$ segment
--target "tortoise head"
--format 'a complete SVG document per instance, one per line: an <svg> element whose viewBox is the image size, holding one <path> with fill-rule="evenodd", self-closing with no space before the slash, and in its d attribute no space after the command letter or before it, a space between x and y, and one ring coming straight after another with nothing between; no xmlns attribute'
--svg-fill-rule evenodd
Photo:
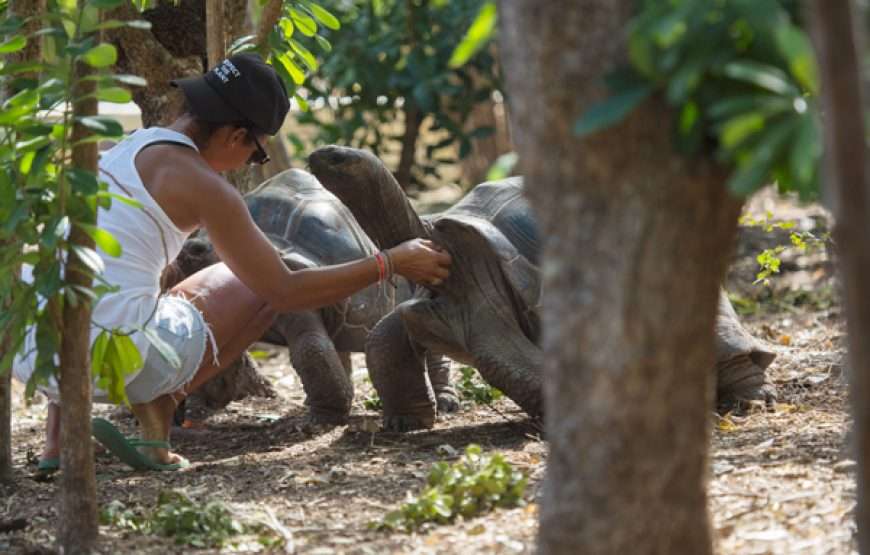
<svg viewBox="0 0 870 555"><path fill-rule="evenodd" d="M200 231L186 240L176 259L165 268L161 276L161 290L168 290L184 279L204 268L219 262L219 258L205 231Z"/></svg>
<svg viewBox="0 0 870 555"><path fill-rule="evenodd" d="M404 192L392 174L382 161L370 152L354 148L331 145L317 149L309 155L308 162L310 170L324 186L348 207L363 229L380 248L389 248L409 239L428 236L428 231L417 215Z"/></svg>

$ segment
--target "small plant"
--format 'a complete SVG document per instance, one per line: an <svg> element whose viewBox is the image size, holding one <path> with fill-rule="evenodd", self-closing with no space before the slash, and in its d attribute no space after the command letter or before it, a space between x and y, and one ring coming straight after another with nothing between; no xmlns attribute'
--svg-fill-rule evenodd
<svg viewBox="0 0 870 555"><path fill-rule="evenodd" d="M765 285L770 285L769 279L771 275L779 273L781 261L781 254L791 247L803 253L813 252L822 249L830 238L830 234L826 232L819 237L808 231L791 231L789 235L790 245L779 245L773 248L765 249L755 257L760 267L756 277L755 284L761 283ZM769 233L776 229L793 230L797 224L793 221L786 221L778 222L772 221L773 214L767 210L763 219L757 218L749 214L744 214L739 221L740 225L761 227L765 232Z"/></svg>
<svg viewBox="0 0 870 555"><path fill-rule="evenodd" d="M462 376L458 384L458 389L461 397L465 400L471 401L479 405L489 405L495 401L503 397L503 393L499 390L481 381L478 377L475 369L467 366L460 369Z"/></svg>
<svg viewBox="0 0 870 555"><path fill-rule="evenodd" d="M383 405L382 401L379 396L375 393L363 400L363 406L368 410L375 411L379 411L383 409Z"/></svg>
<svg viewBox="0 0 870 555"><path fill-rule="evenodd" d="M261 523L249 524L240 522L224 504L218 501L199 503L192 500L183 492L176 490L169 490L159 493L157 506L151 513L126 507L121 501L115 500L101 510L100 517L101 524L124 528L140 533L174 538L176 544L200 548L219 548L233 544L233 539L245 535L255 535L260 544L267 547L273 547L282 541L271 529Z"/></svg>
<svg viewBox="0 0 870 555"><path fill-rule="evenodd" d="M429 473L426 489L416 498L412 497L398 509L387 514L382 521L371 523L372 528L411 531L428 522L443 524L454 521L457 517L468 518L485 513L497 507L508 508L522 505L527 478L521 471L516 470L499 454L483 454L480 445L472 444L467 446L464 456L457 462L451 465L445 462L435 463Z"/></svg>
<svg viewBox="0 0 870 555"><path fill-rule="evenodd" d="M368 410L375 411L379 411L383 410L383 403L377 392L373 390L372 393L363 400L363 406ZM367 376L363 380L371 386L372 386L371 378Z"/></svg>

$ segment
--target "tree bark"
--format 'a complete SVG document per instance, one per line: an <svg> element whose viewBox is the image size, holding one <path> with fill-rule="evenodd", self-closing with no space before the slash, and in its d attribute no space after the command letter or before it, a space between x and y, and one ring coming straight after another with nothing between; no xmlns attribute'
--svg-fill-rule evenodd
<svg viewBox="0 0 870 555"><path fill-rule="evenodd" d="M417 140L419 135L420 127L423 121L423 115L421 111L413 102L409 103L407 98L404 110L404 131L402 139L399 165L395 173L396 179L403 190L406 192L411 184L412 176L411 171L415 164Z"/></svg>
<svg viewBox="0 0 870 555"><path fill-rule="evenodd" d="M544 389L546 428L551 444L541 512L539 546L542 554L712 553L705 487L709 438L708 414L712 405L713 333L719 285L733 240L740 203L727 194L724 172L705 161L690 162L676 155L671 147L670 118L664 102L651 99L619 125L582 140L572 135L573 122L593 103L603 99L602 75L626 60L625 28L636 3L632 0L516 0L500 2L501 42L514 139L526 178L527 190L546 239L542 267L545 296L543 309Z"/></svg>
<svg viewBox="0 0 870 555"><path fill-rule="evenodd" d="M0 368L0 483L11 481L12 477L11 421L11 368ZM0 345L0 357L4 356L10 347L8 339L5 333L3 333Z"/></svg>
<svg viewBox="0 0 870 555"><path fill-rule="evenodd" d="M9 368L0 368L0 482L9 481L12 477L11 418L11 367ZM45 0L31 0L27 1L11 0L7 6L8 15L15 14L23 18L44 12L45 6ZM9 55L11 61L35 60L39 58L41 51L39 38L31 38L23 51ZM7 337L6 330L0 330L0 360L12 347L11 338ZM31 20L24 26L24 32L29 33L35 32L39 27L39 20ZM8 96L8 91L0 89L0 102ZM0 295L0 302L4 302L3 310L7 309L9 299L4 299ZM20 270L16 268L14 272L18 275Z"/></svg>
<svg viewBox="0 0 870 555"><path fill-rule="evenodd" d="M870 302L866 280L870 272L870 252L866 247L870 234L870 190L868 186L867 163L858 52L864 51L855 47L859 42L851 12L851 2L824 2L816 0L811 4L813 9L812 20L823 85L822 98L825 117L825 141L827 153L827 175L833 199L836 221L835 234L841 253L841 269L848 328L849 361L856 458L858 464L856 517L860 553L870 553L870 434L870 344L866 339L870 333Z"/></svg>
<svg viewBox="0 0 870 555"><path fill-rule="evenodd" d="M98 533L94 456L91 438L91 375L89 362L91 307L90 299L80 294L76 306L66 303L63 310L63 325L60 358L61 437L61 458L63 469L61 476L61 495L58 525L58 542L65 553L86 553L91 551L96 541ZM81 99L96 92L96 81L81 81L90 70L82 63L76 69L78 83L74 90L75 100L73 104L73 115L77 118L97 115L97 102L95 98ZM72 152L72 166L96 173L98 157L97 143L75 145ZM74 268L84 266L76 254L70 250L70 264L66 267L65 280L68 285L90 287L92 280L90 276ZM94 242L82 228L73 226L69 239L71 243L94 249ZM91 134L83 125L75 124L72 135L73 144ZM96 224L95 212L87 223Z"/></svg>
<svg viewBox="0 0 870 555"><path fill-rule="evenodd" d="M282 0L269 0L262 10L256 36L255 42L259 51L265 55L268 47L267 40L269 34L280 18L282 7Z"/></svg>
<svg viewBox="0 0 870 555"><path fill-rule="evenodd" d="M132 88L133 100L140 107L143 126L168 125L178 116L183 106L183 95L169 84L172 79L200 74L204 71L205 37L196 40L196 34L186 30L195 22L191 11L179 10L169 12L165 18L159 18L156 13L150 17L153 27L151 31L123 27L106 32L106 39L117 47L119 51L117 70L141 76L148 81L148 87ZM108 14L107 19L131 20L143 18L128 1ZM187 45L173 53L164 45L172 42ZM160 29L169 26L169 21L177 24L178 32L173 34L172 29ZM157 39L165 33L165 43ZM177 42L170 39L182 35Z"/></svg>
<svg viewBox="0 0 870 555"><path fill-rule="evenodd" d="M225 57L225 53L224 4L223 0L206 0L206 17L207 49L208 67L214 67Z"/></svg>

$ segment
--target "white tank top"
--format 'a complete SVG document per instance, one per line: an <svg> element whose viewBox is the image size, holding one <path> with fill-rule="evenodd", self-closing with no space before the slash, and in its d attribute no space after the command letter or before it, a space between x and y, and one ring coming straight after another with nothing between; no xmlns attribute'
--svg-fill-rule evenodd
<svg viewBox="0 0 870 555"><path fill-rule="evenodd" d="M103 153L99 163L100 179L108 183L110 192L135 199L143 208L136 207L113 199L110 209L98 211L98 226L112 233L122 247L121 257L112 257L97 249L105 265L104 278L110 284L121 287L118 291L104 295L92 309L92 321L105 328L129 330L146 323L154 310L160 293L159 279L164 267L175 259L190 233L179 230L145 188L134 163L139 152L148 145L165 142L178 143L197 149L192 140L184 134L165 128L154 127L138 130L109 150ZM35 333L29 333L14 365L15 377L26 382L32 374L35 360ZM142 332L134 332L131 338L145 361L150 345ZM53 396L57 390L57 382L53 378L45 392ZM96 325L91 328L91 343L102 330ZM137 376L138 371L127 376L125 382L129 383ZM24 268L23 279L29 279L29 268ZM99 397L102 392L95 391L95 397Z"/></svg>

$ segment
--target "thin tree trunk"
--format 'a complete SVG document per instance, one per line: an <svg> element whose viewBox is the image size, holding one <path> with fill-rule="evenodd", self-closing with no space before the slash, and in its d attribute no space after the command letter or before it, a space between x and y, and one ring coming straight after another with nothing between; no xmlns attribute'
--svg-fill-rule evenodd
<svg viewBox="0 0 870 555"><path fill-rule="evenodd" d="M507 78L513 138L521 158L528 191L544 236L543 285L544 413L551 447L541 512L539 547L544 554L712 553L705 489L709 438L708 414L712 405L713 333L719 285L733 240L740 203L727 194L724 174L710 163L686 161L672 152L669 111L660 100L649 101L617 126L583 140L573 136L571 127L584 110L605 96L601 76L626 60L625 29L636 3L632 0L513 0L500 2L502 60Z"/></svg>
<svg viewBox="0 0 870 555"><path fill-rule="evenodd" d="M263 7L260 18L255 40L259 51L264 54L268 48L267 39L269 34L280 18L282 9L282 0L268 0L268 3Z"/></svg>
<svg viewBox="0 0 870 555"><path fill-rule="evenodd" d="M91 435L91 377L89 360L91 304L87 297L80 295L75 306L66 302L63 312L63 326L60 357L61 435L61 458L63 469L61 476L61 498L58 525L58 543L66 553L85 553L90 551L96 542L98 530L94 457ZM74 117L79 118L98 114L96 98L81 99L96 91L95 81L80 81L90 70L83 63L76 68L78 84L74 91L76 100L73 104ZM97 171L98 152L96 142L74 146L72 154L72 166L93 172ZM92 280L90 276L73 268L84 266L79 257L70 251L70 261L64 277L67 283L73 286L90 287ZM69 242L94 249L94 241L80 227L74 226L70 234ZM84 126L75 123L72 135L73 143L90 135ZM88 223L96 224L95 212Z"/></svg>
<svg viewBox="0 0 870 555"><path fill-rule="evenodd" d="M415 164L417 140L419 135L420 127L423 121L423 115L421 111L413 102L409 103L407 98L404 110L404 133L402 138L400 158L399 164L395 173L396 179L404 191L407 191L411 183L412 177L411 172Z"/></svg>
<svg viewBox="0 0 870 555"><path fill-rule="evenodd" d="M11 481L12 477L11 419L11 367L7 368L0 368L0 483ZM0 330L0 359L12 347L4 330ZM5 302L4 311L10 303Z"/></svg>
<svg viewBox="0 0 870 555"><path fill-rule="evenodd" d="M9 368L0 368L0 482L11 480L12 476L11 421L11 367ZM10 16L14 14L24 18L44 12L45 6L45 0L10 0L7 7L7 11ZM35 60L39 58L41 51L39 38L30 38L26 47L22 51L9 55L11 61ZM7 336L6 330L0 330L0 360L12 347L11 338ZM39 20L31 20L25 26L22 32L29 33L35 32L39 27ZM0 101L4 100L10 91L0 90ZM3 310L7 309L10 299L5 299ZM15 268L15 275L19 276L19 269Z"/></svg>
<svg viewBox="0 0 870 555"><path fill-rule="evenodd" d="M816 0L812 4L816 43L822 75L828 177L834 199L836 222L835 234L841 253L841 268L847 318L851 393L853 407L855 448L858 463L857 480L857 506L855 514L858 527L859 552L870 554L870 433L870 343L866 340L870 332L870 302L866 280L870 272L870 250L866 249L870 235L870 191L868 187L867 162L859 64L856 46L859 42L855 34L850 2L824 2Z"/></svg>
<svg viewBox="0 0 870 555"><path fill-rule="evenodd" d="M224 4L223 0L206 0L207 59L208 58L208 67L215 67L225 56L225 46L224 41L225 37L224 20Z"/></svg>

